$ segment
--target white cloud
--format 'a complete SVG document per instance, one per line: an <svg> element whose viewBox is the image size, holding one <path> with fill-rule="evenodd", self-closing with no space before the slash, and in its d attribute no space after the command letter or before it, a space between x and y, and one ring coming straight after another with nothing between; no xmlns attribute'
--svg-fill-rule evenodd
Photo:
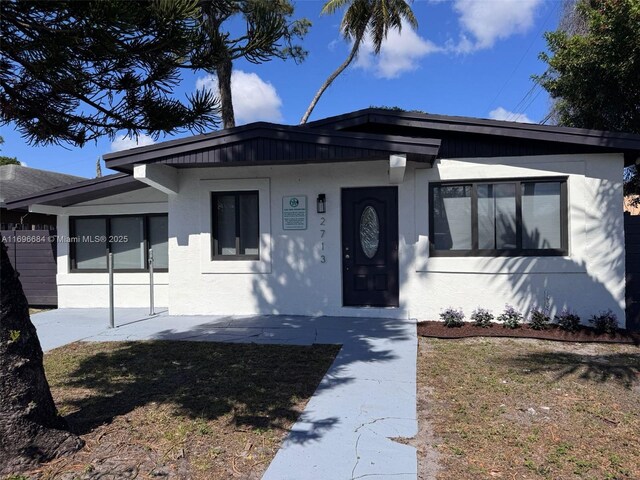
<svg viewBox="0 0 640 480"><path fill-rule="evenodd" d="M515 113L507 110L502 107L499 107L489 112L489 118L496 120L500 120L517 122L524 123L536 123L528 117L522 113Z"/></svg>
<svg viewBox="0 0 640 480"><path fill-rule="evenodd" d="M543 0L454 0L453 7L459 16L462 32L457 43L451 42L447 45L448 50L458 53L469 53L479 50L493 47L496 41L505 39L515 34L521 34L527 32L534 23L536 11L543 4Z"/></svg>
<svg viewBox="0 0 640 480"><path fill-rule="evenodd" d="M403 73L415 70L419 67L419 62L423 57L442 50L433 43L421 37L407 24L403 22L403 27L401 33L394 29L389 31L387 38L383 41L379 56L375 55L372 43L369 37L362 44L354 66L366 70L372 70L377 77L390 79L398 77Z"/></svg>
<svg viewBox="0 0 640 480"><path fill-rule="evenodd" d="M28 164L27 163L23 161L19 161L20 165L26 167L28 167Z"/></svg>
<svg viewBox="0 0 640 480"><path fill-rule="evenodd" d="M240 124L263 121L281 122L283 117L281 112L282 102L275 88L271 83L263 81L257 74L245 72L241 70L233 70L231 80L231 85L233 104L236 123ZM217 77L213 75L207 75L196 80L196 90L207 89L218 93Z"/></svg>
<svg viewBox="0 0 640 480"><path fill-rule="evenodd" d="M116 151L125 150L133 148L138 147L154 144L155 142L151 137L145 134L140 134L137 138L133 138L128 136L122 135L117 136L111 143L111 151Z"/></svg>

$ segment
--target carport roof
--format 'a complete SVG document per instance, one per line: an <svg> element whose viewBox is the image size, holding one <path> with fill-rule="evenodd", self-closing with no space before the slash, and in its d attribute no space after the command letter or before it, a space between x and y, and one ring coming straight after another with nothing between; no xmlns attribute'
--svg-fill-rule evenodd
<svg viewBox="0 0 640 480"><path fill-rule="evenodd" d="M131 175L124 173L115 174L65 185L42 191L31 195L14 198L7 202L6 206L10 209L20 208L35 204L55 206L59 206L63 207L107 196L128 192L147 187L148 186L134 179Z"/></svg>

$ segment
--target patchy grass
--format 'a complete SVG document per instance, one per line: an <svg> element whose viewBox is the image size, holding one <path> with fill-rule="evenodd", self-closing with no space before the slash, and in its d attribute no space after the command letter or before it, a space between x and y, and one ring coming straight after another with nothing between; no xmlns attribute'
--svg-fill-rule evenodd
<svg viewBox="0 0 640 480"><path fill-rule="evenodd" d="M443 340L420 338L418 363L419 418L433 427L435 448L440 466L437 478L462 480L492 478L519 479L640 479L640 348L627 345L579 345L533 340L491 339Z"/></svg>
<svg viewBox="0 0 640 480"><path fill-rule="evenodd" d="M85 448L73 456L51 462L32 475L42 478L184 478L201 479L224 478L260 478L262 474L338 352L339 345L290 346L161 341L148 342L76 343L55 350L45 355L45 368L56 404L71 426L87 443Z"/></svg>

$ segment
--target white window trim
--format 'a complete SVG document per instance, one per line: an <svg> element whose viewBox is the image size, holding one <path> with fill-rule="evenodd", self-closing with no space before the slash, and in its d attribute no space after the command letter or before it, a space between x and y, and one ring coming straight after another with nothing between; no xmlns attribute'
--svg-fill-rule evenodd
<svg viewBox="0 0 640 480"><path fill-rule="evenodd" d="M222 274L226 273L237 274L250 274L271 273L272 242L271 237L271 219L270 182L268 178L248 179L200 180L201 217L200 222L200 271L204 274ZM212 209L211 193L228 192L229 191L258 191L259 210L260 260L212 260Z"/></svg>

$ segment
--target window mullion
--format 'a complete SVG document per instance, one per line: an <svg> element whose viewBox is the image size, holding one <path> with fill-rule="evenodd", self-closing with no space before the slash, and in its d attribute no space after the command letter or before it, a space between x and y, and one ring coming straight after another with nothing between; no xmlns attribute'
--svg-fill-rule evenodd
<svg viewBox="0 0 640 480"><path fill-rule="evenodd" d="M71 269L73 270L77 269L76 244L78 240L76 233L76 218L69 218L69 223L70 237L76 240L70 243L71 265Z"/></svg>
<svg viewBox="0 0 640 480"><path fill-rule="evenodd" d="M149 261L148 254L150 246L148 241L149 235L149 215L143 215L143 249L144 247L143 258L144 264L142 268L147 270L149 266Z"/></svg>
<svg viewBox="0 0 640 480"><path fill-rule="evenodd" d="M561 226L560 224L561 240L561 248L567 256L569 253L569 234L568 230L569 226L568 217L568 204L567 185L566 181L560 184L560 218Z"/></svg>
<svg viewBox="0 0 640 480"><path fill-rule="evenodd" d="M235 244L236 250L236 255L241 256L240 243L240 194L235 194L235 220L236 240Z"/></svg>
<svg viewBox="0 0 640 480"><path fill-rule="evenodd" d="M521 251L523 247L522 246L522 233L523 229L522 220L522 182L515 182L516 190L515 194L516 198L516 250Z"/></svg>
<svg viewBox="0 0 640 480"><path fill-rule="evenodd" d="M111 236L111 220L110 216L105 218L106 240L107 256L112 252L111 243L109 240ZM108 266L108 261L107 264Z"/></svg>
<svg viewBox="0 0 640 480"><path fill-rule="evenodd" d="M472 187L471 198L471 218L472 226L471 224L472 242L472 251L477 252L479 247L478 232L478 202L477 187L477 183L474 183L470 186Z"/></svg>
<svg viewBox="0 0 640 480"><path fill-rule="evenodd" d="M498 249L498 211L497 200L494 188L495 184L488 184L488 197L491 201L493 206L493 241L493 249L496 250Z"/></svg>
<svg viewBox="0 0 640 480"><path fill-rule="evenodd" d="M213 250L212 253L212 257L218 256L218 234L219 236L217 221L218 223L217 214L218 202L218 198L216 194L212 194L211 197L212 213L211 217L213 238L212 241Z"/></svg>

